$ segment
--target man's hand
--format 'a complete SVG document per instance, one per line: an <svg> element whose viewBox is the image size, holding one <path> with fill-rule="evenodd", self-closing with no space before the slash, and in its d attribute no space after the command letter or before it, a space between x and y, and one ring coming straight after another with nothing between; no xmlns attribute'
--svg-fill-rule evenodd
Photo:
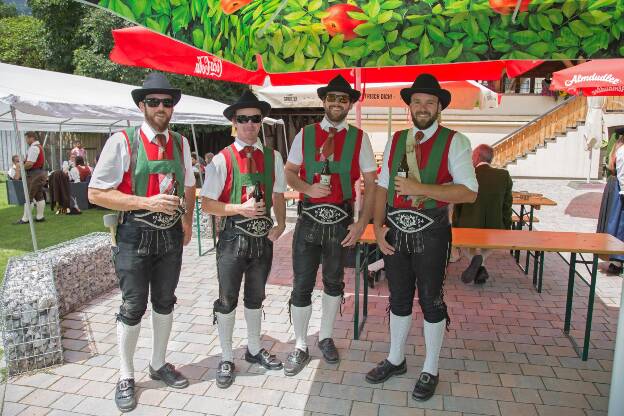
<svg viewBox="0 0 624 416"><path fill-rule="evenodd" d="M341 243L342 247L346 247L355 245L361 236L365 229L365 224L361 224L358 220L358 222L348 225L348 233L344 239Z"/></svg>
<svg viewBox="0 0 624 416"><path fill-rule="evenodd" d="M416 181L409 178L405 178L397 176L396 175L395 179L395 190L397 194L401 196L405 195L412 196L423 196L420 187L421 183Z"/></svg>
<svg viewBox="0 0 624 416"><path fill-rule="evenodd" d="M285 224L281 225L277 224L279 225L273 227L268 233L268 237L270 241L274 242L281 236L285 229Z"/></svg>
<svg viewBox="0 0 624 416"><path fill-rule="evenodd" d="M377 243L379 250L385 255L393 255L395 251L394 247L386 241L386 235L390 229L386 227L375 227L374 230Z"/></svg>
<svg viewBox="0 0 624 416"><path fill-rule="evenodd" d="M146 209L153 212L161 212L170 215L176 214L175 213L180 204L180 197L173 195L162 194L158 194L147 198L147 203Z"/></svg>
<svg viewBox="0 0 624 416"><path fill-rule="evenodd" d="M237 210L238 214L248 218L254 218L265 215L265 201L256 202L254 198L250 198L244 203L239 205Z"/></svg>
<svg viewBox="0 0 624 416"><path fill-rule="evenodd" d="M331 191L330 187L319 183L314 183L316 184L309 185L305 193L308 197L313 198L322 198L327 196L330 195Z"/></svg>
<svg viewBox="0 0 624 416"><path fill-rule="evenodd" d="M184 221L182 222L183 232L183 245L186 246L190 242L192 235L192 224L193 223Z"/></svg>

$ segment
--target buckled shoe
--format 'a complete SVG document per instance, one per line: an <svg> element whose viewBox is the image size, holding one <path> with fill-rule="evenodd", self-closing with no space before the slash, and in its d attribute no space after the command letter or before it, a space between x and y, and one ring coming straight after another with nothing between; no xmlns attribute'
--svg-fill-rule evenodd
<svg viewBox="0 0 624 416"><path fill-rule="evenodd" d="M274 370L281 369L283 366L282 362L274 355L271 355L266 349L262 348L256 355L251 355L248 349L245 354L245 359L247 362L260 364L263 367L269 370Z"/></svg>
<svg viewBox="0 0 624 416"><path fill-rule="evenodd" d="M406 364L405 358L402 363L398 365L394 365L386 359L377 364L377 366L367 373L366 377L366 381L372 384L378 384L388 380L391 376L403 374L407 372Z"/></svg>

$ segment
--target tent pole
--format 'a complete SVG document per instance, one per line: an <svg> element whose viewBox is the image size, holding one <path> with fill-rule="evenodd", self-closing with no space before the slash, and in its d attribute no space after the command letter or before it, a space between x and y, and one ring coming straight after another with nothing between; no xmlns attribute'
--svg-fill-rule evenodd
<svg viewBox="0 0 624 416"><path fill-rule="evenodd" d="M27 176L24 165L24 159L21 152L17 152L20 160L20 166L25 203L29 206L31 202L29 197L29 193L27 181ZM27 216L29 223L31 234L33 248L34 252L38 250L33 218L31 209L27 209ZM16 135L16 140L20 140L20 136L18 128L15 110L12 105L10 108L13 124L14 131ZM24 136L21 136L21 143L24 149L26 148L26 144Z"/></svg>
<svg viewBox="0 0 624 416"><path fill-rule="evenodd" d="M191 124L191 126L195 151L197 154L199 159L199 154L197 142L196 137L196 133L195 131L194 124ZM199 176L200 182L200 184L203 188L203 179L202 177L201 170L200 168Z"/></svg>
<svg viewBox="0 0 624 416"><path fill-rule="evenodd" d="M388 107L388 131L387 140L389 141L391 140L392 132L392 118L393 116L392 107Z"/></svg>
<svg viewBox="0 0 624 416"><path fill-rule="evenodd" d="M612 374L608 408L608 414L614 415L623 414L624 412L624 395L622 395L622 391L624 391L624 289L621 292L621 297L618 322L617 326L616 335L614 355L612 366Z"/></svg>
<svg viewBox="0 0 624 416"><path fill-rule="evenodd" d="M356 126L361 129L361 100L363 97L361 99L357 101L356 106ZM359 91L361 91L361 68L355 68L355 89Z"/></svg>
<svg viewBox="0 0 624 416"><path fill-rule="evenodd" d="M284 142L285 142L286 155L288 156L289 152L288 144L288 140L286 134L285 121L282 125L283 129Z"/></svg>

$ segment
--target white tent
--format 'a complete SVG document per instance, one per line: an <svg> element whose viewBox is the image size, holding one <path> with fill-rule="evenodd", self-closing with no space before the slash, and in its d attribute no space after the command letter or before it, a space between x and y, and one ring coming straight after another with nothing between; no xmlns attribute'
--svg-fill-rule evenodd
<svg viewBox="0 0 624 416"><path fill-rule="evenodd" d="M143 120L143 114L138 110L131 97L131 91L139 87L79 76L0 63L0 130L11 130L19 137L19 132L28 130L65 132L69 131L110 133L113 129L140 124ZM176 106L171 122L182 124L206 124L227 125L231 123L222 114L225 104L212 100L184 95ZM34 251L37 246L32 216L28 213ZM22 181L25 195L28 195L26 181ZM193 128L193 139L197 145ZM22 145L25 149L25 144L22 136ZM59 154L63 150L61 144Z"/></svg>
<svg viewBox="0 0 624 416"><path fill-rule="evenodd" d="M58 131L61 125L63 131L98 132L106 133L121 126L136 125L143 121L143 116L134 103L130 93L137 86L106 81L85 77L0 63L0 130L14 130L10 107L15 109L17 121L21 130ZM227 105L216 101L187 95L183 95L174 112L171 123L227 125L231 123L221 114Z"/></svg>

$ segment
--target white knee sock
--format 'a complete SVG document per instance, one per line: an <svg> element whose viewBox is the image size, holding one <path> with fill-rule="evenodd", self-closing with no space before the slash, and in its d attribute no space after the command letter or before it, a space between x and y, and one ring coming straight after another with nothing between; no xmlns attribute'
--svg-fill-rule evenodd
<svg viewBox="0 0 624 416"><path fill-rule="evenodd" d="M388 357L388 361L394 365L400 365L405 358L404 354L406 341L412 324L412 315L404 316L398 316L390 312L390 351Z"/></svg>
<svg viewBox="0 0 624 416"><path fill-rule="evenodd" d="M118 320L117 325L118 346L120 357L120 379L130 379L134 378L134 370L133 359L140 331L140 323L131 327Z"/></svg>
<svg viewBox="0 0 624 416"><path fill-rule="evenodd" d="M233 362L232 339L233 332L235 320L235 310L234 310L227 314L220 313L216 312L218 326L218 330L222 352L222 361L228 361Z"/></svg>
<svg viewBox="0 0 624 416"><path fill-rule="evenodd" d="M331 296L323 292L322 297L322 315L318 340L320 341L328 338L332 338L333 329L337 314L343 296Z"/></svg>
<svg viewBox="0 0 624 416"><path fill-rule="evenodd" d="M28 214L29 210L31 213L32 209L32 206L30 202L28 202L24 204L24 210L22 220L24 222L28 221Z"/></svg>
<svg viewBox="0 0 624 416"><path fill-rule="evenodd" d="M312 311L312 306L310 305L303 307L298 307L293 305L291 307L291 311L296 343L296 348L301 350L306 351L307 347L307 343L306 341L308 326Z"/></svg>
<svg viewBox="0 0 624 416"><path fill-rule="evenodd" d="M424 320L424 333L426 353L425 361L423 367L423 371L434 375L438 375L438 364L440 352L442 346L446 324L446 319L444 319L437 323L431 323Z"/></svg>
<svg viewBox="0 0 624 416"><path fill-rule="evenodd" d="M252 309L244 308L244 313L247 326L248 348L250 354L254 355L258 354L261 348L261 319L262 309Z"/></svg>
<svg viewBox="0 0 624 416"><path fill-rule="evenodd" d="M46 205L46 201L44 200L40 200L42 201L38 201L35 203L36 207L36 219L40 219L44 218L44 213Z"/></svg>
<svg viewBox="0 0 624 416"><path fill-rule="evenodd" d="M173 312L166 315L160 314L152 311L151 317L152 327L152 355L150 364L153 369L157 370L164 366L168 342L171 331L173 319Z"/></svg>

